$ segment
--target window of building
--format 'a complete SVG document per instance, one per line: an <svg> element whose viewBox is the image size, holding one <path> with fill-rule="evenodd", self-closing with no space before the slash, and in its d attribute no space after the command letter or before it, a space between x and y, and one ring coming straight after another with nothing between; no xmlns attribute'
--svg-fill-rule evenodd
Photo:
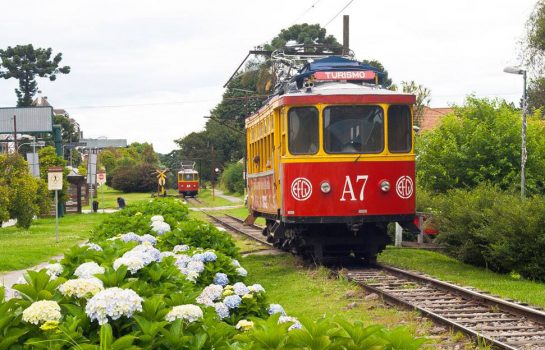
<svg viewBox="0 0 545 350"><path fill-rule="evenodd" d="M323 113L324 123L324 147L326 152L331 153L380 153L384 148L384 113L382 108L378 106L330 106L325 108Z"/></svg>
<svg viewBox="0 0 545 350"><path fill-rule="evenodd" d="M318 110L314 107L298 107L289 109L288 118L289 137L288 144L290 153L295 154L313 154L317 153L319 145L318 120Z"/></svg>
<svg viewBox="0 0 545 350"><path fill-rule="evenodd" d="M412 135L411 114L409 106L405 105L393 105L388 108L388 147L390 152L397 153L409 152L412 147Z"/></svg>

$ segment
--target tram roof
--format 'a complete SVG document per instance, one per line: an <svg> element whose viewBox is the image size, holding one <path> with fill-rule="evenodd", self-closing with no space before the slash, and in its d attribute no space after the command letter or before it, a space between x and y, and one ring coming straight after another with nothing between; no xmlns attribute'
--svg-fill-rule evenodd
<svg viewBox="0 0 545 350"><path fill-rule="evenodd" d="M271 99L257 112L246 119L246 123L252 122L258 116L263 113L266 109L273 108L277 108L284 105L308 105L321 103L330 104L377 104L381 103L392 104L414 104L416 101L416 96L412 94L394 91L382 88L380 85L368 84L358 84L346 82L331 81L318 83L308 92L306 88L294 90L284 94L275 96Z"/></svg>
<svg viewBox="0 0 545 350"><path fill-rule="evenodd" d="M179 171L178 170L178 174L198 174L198 171L197 171L193 169L183 169Z"/></svg>

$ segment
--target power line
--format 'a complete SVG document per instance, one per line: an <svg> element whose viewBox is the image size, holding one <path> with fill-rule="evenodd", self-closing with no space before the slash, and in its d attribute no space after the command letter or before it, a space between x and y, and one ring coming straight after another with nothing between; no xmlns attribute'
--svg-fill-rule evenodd
<svg viewBox="0 0 545 350"><path fill-rule="evenodd" d="M328 26L331 22L343 12L354 0L350 0L339 12L324 25L324 28Z"/></svg>
<svg viewBox="0 0 545 350"><path fill-rule="evenodd" d="M322 0L317 0L307 9L293 21L292 20L292 24L296 24L297 20L298 21L305 15L310 11L315 8L315 6Z"/></svg>

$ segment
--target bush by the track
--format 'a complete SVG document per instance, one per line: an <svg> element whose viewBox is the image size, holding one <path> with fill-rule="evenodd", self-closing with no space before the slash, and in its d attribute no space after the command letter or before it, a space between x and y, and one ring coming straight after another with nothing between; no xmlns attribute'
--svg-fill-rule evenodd
<svg viewBox="0 0 545 350"><path fill-rule="evenodd" d="M303 348L338 349L417 349L425 340L414 338L405 327L388 330L380 326L365 326L360 323L349 323L340 319L324 319L317 321L299 320L286 316L280 305L268 304L265 290L259 285L246 286L243 282L246 272L237 262L238 253L230 237L205 223L196 221L187 221L187 209L179 201L162 199L131 207L110 216L96 231L90 244L73 247L59 264L53 264L40 271L28 271L20 282L14 286L17 296L6 301L0 287L0 349L257 349L299 349ZM126 227L132 227L136 233L127 233Z"/></svg>
<svg viewBox="0 0 545 350"><path fill-rule="evenodd" d="M437 214L434 219L440 232L438 240L445 245L449 254L464 262L489 268L499 272L512 272L528 279L545 281L545 206L545 201L543 197L538 196L522 199L518 193L506 193L493 186L480 185L474 190L454 190L433 199L433 207L437 209Z"/></svg>

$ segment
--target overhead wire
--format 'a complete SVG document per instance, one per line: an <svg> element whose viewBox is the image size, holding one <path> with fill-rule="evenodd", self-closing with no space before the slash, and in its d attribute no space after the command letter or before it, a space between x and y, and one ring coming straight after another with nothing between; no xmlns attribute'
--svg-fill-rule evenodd
<svg viewBox="0 0 545 350"><path fill-rule="evenodd" d="M331 22L341 14L354 0L350 0L339 12L324 25L324 28L328 26Z"/></svg>

